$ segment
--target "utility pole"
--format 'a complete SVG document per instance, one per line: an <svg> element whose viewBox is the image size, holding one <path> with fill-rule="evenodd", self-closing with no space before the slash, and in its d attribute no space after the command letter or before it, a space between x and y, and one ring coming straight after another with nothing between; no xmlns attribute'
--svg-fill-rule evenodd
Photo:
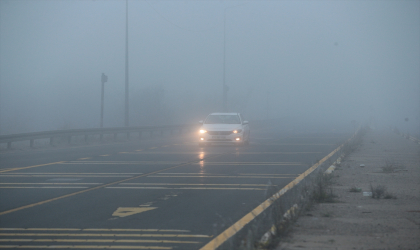
<svg viewBox="0 0 420 250"><path fill-rule="evenodd" d="M102 85L101 92L101 107L100 126L102 129L103 125L104 108L104 83L107 82L108 78L104 73L102 73L101 80Z"/></svg>
<svg viewBox="0 0 420 250"><path fill-rule="evenodd" d="M229 88L228 87L225 82L225 74L226 68L225 64L226 54L226 7L224 10L224 34L223 41L224 39L223 50L224 48L223 53L223 92L222 96L223 100L223 112L227 112L227 92Z"/></svg>
<svg viewBox="0 0 420 250"><path fill-rule="evenodd" d="M129 73L128 69L129 65L128 54L128 0L126 0L126 37L125 56L125 126L128 127L129 125Z"/></svg>

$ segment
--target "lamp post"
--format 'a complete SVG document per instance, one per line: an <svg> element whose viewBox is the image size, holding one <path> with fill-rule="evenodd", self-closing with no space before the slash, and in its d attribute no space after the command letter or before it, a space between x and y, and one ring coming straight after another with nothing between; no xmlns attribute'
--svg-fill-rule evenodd
<svg viewBox="0 0 420 250"><path fill-rule="evenodd" d="M128 0L126 0L126 36L125 55L125 126L128 127L129 125L129 74L128 69L129 65L128 54Z"/></svg>
<svg viewBox="0 0 420 250"><path fill-rule="evenodd" d="M224 11L224 33L223 42L224 40L223 49L223 83L222 87L223 91L222 98L223 107L223 112L227 112L227 92L229 88L228 87L225 82L225 73L226 69L225 68L226 50L226 10L228 8L225 8Z"/></svg>
<svg viewBox="0 0 420 250"><path fill-rule="evenodd" d="M107 82L108 78L104 73L102 73L101 80L102 85L101 92L101 109L100 126L102 129L103 125L104 108L104 83Z"/></svg>

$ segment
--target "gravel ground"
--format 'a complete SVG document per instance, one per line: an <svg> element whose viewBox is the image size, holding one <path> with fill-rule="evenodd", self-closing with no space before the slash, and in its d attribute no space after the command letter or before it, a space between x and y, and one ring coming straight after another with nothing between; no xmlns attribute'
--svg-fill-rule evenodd
<svg viewBox="0 0 420 250"><path fill-rule="evenodd" d="M362 143L355 152L346 157L339 167L332 173L334 177L333 192L337 195L336 202L317 204L302 213L288 234L281 241L275 250L294 250L311 249L315 250L344 249L394 249L420 249L420 145L390 131L369 130L365 135ZM375 194L383 190L384 192L380 199L371 198L367 192L372 192L372 186ZM350 192L351 189L357 192Z"/></svg>

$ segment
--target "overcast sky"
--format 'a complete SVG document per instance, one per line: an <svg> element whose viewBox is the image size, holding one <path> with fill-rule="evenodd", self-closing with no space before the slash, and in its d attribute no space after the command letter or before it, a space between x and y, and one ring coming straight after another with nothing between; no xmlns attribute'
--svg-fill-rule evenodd
<svg viewBox="0 0 420 250"><path fill-rule="evenodd" d="M129 44L130 125L138 125L135 118L140 112L138 99L145 89L158 87L164 90L164 105L173 122L191 122L205 117L208 112L222 110L223 69L225 69L225 81L229 88L228 110L244 112L249 120L269 117L312 120L328 122L333 120L366 122L371 119L387 126L401 126L418 134L420 123L420 1L162 1L128 0ZM105 87L105 127L124 126L125 38L125 15L126 1L112 0L81 1L0 0L0 133L5 134L69 128L85 128L98 127L100 123L100 75L104 73L109 77Z"/></svg>

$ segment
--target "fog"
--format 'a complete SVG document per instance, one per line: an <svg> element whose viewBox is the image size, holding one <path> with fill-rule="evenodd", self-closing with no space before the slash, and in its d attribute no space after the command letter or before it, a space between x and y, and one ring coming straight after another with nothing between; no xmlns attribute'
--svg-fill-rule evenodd
<svg viewBox="0 0 420 250"><path fill-rule="evenodd" d="M319 125L335 123L349 124L353 121L363 124L370 121L377 126L397 126L404 132L420 135L420 1L152 1L128 0L129 64L129 126L180 124L197 122L211 112L222 111L223 73L225 69L225 83L229 87L227 110L241 112L249 121L267 119L280 119ZM0 0L0 134L7 134L71 128L94 128L100 126L101 74L109 76L105 86L104 127L124 127L126 1L16 1Z"/></svg>

